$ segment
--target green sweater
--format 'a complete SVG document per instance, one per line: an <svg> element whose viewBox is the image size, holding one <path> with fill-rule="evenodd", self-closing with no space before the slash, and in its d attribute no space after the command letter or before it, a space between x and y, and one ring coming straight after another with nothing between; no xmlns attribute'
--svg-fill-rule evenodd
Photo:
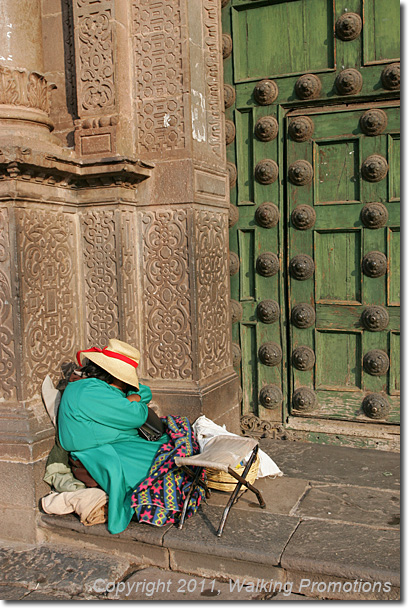
<svg viewBox="0 0 410 610"><path fill-rule="evenodd" d="M131 494L139 483L146 478L157 451L163 443L168 442L169 438L165 433L157 442L147 441L139 436L137 429L146 421L148 413L148 404L152 397L150 388L141 384L138 393L142 397L140 402L129 402L124 392L96 378L86 378L68 384L63 394L58 413L58 428L60 442L63 448L71 453L74 459L79 459L93 478L109 496L108 519L108 530L114 534L119 533L127 527L134 512L131 506Z"/></svg>

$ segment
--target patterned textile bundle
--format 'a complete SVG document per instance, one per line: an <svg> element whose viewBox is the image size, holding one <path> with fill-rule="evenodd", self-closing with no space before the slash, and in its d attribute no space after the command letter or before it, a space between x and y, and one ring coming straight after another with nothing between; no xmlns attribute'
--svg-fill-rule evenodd
<svg viewBox="0 0 410 610"><path fill-rule="evenodd" d="M166 416L166 432L170 437L170 441L160 447L153 462L147 478L138 485L132 496L132 506L135 510L138 521L147 523L157 526L161 526L178 521L192 479L180 468L175 465L175 456L190 456L199 452L199 447L187 417ZM205 493L202 487L198 486L197 490L193 493L188 506L186 517L193 515L199 506ZM205 470L201 478L205 481Z"/></svg>

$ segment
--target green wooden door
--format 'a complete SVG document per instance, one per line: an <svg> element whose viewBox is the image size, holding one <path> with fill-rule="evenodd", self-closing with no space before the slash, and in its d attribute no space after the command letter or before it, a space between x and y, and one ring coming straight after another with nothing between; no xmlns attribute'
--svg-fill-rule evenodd
<svg viewBox="0 0 410 610"><path fill-rule="evenodd" d="M234 361L243 386L243 430L259 434L280 430L280 434L299 438L387 448L394 446L399 418L399 340L400 200L399 158L400 152L398 94L399 84L399 0L231 0L222 4L227 153L231 184L231 281Z"/></svg>

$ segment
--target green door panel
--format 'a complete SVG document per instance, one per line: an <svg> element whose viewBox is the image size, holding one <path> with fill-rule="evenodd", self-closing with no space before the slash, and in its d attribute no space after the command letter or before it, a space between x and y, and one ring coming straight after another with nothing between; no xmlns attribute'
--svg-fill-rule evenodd
<svg viewBox="0 0 410 610"><path fill-rule="evenodd" d="M233 44L238 51L235 55L234 70L236 82L258 78L263 78L308 72L321 71L334 68L333 35L333 4L331 0L293 0L292 2L286 1L260 3L257 9L250 3L237 3L232 10Z"/></svg>
<svg viewBox="0 0 410 610"><path fill-rule="evenodd" d="M364 0L364 30L363 35L364 63L381 62L391 61L400 57L400 39L399 35L392 35L392 23L396 24L400 23L400 0Z"/></svg>

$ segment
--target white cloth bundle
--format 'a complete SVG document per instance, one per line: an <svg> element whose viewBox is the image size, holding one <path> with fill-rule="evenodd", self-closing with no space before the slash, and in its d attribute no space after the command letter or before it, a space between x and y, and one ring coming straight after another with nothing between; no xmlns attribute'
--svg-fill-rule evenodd
<svg viewBox="0 0 410 610"><path fill-rule="evenodd" d="M205 416L201 416L193 423L193 430L202 452L208 441L215 437L215 436L224 435L234 436L239 438L243 438L226 430L225 426L220 426ZM258 455L260 460L257 478L283 476L283 474L275 463L266 453L259 449ZM250 453L247 457L249 458Z"/></svg>

